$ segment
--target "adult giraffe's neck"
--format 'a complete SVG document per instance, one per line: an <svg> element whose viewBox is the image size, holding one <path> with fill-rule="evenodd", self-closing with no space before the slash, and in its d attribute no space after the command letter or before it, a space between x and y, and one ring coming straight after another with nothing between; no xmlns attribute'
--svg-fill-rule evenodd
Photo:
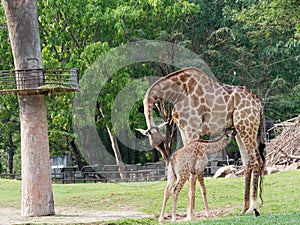
<svg viewBox="0 0 300 225"><path fill-rule="evenodd" d="M148 130L149 129L153 127L156 127L156 125L153 119L153 109L155 102L155 100L153 98L145 96L147 97L144 100L144 113L147 125Z"/></svg>
<svg viewBox="0 0 300 225"><path fill-rule="evenodd" d="M183 94L179 85L175 83L171 80L166 77L164 77L160 79L155 83L148 89L144 99L144 112L147 125L148 129L152 127L156 127L156 125L153 119L153 109L155 105L158 101L166 101L172 104L175 104Z"/></svg>

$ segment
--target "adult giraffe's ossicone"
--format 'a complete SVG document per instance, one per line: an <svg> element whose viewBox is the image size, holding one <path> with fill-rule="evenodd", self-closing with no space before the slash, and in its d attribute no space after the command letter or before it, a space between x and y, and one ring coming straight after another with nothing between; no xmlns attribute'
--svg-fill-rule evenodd
<svg viewBox="0 0 300 225"><path fill-rule="evenodd" d="M245 87L241 86L234 86L218 83L210 78L200 70L196 68L186 68L170 74L160 79L156 82L148 89L144 99L144 112L148 130L156 129L155 135L148 134L150 141L155 147L159 148L164 157L168 154L163 148L163 139L156 139L156 137L163 137L156 125L152 116L152 111L154 106L157 101L162 100L167 101L173 104L172 117L180 130L184 145L194 139L200 139L204 136L213 136L220 135L227 129L234 127L237 132L235 138L239 147L240 152L245 171L245 185L244 206L241 213L247 213L254 212L259 216L257 201L259 180L262 175L264 167L263 147L264 145L264 120L263 109L260 100ZM250 202L250 185L252 175L253 180L252 184L253 188L251 205ZM260 127L260 140L261 144L259 149L257 138Z"/></svg>

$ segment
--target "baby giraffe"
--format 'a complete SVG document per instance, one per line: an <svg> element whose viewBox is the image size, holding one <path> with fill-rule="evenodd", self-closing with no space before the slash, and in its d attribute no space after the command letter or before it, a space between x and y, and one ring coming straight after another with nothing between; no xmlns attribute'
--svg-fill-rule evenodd
<svg viewBox="0 0 300 225"><path fill-rule="evenodd" d="M228 144L232 138L236 133L235 129L228 129L221 137L215 140L193 140L187 145L175 152L170 158L168 162L168 173L167 178L168 182L167 186L165 190L163 204L159 220L159 222L163 222L165 207L167 202L174 183L176 179L176 183L172 194L173 198L172 221L175 222L176 220L176 207L179 193L183 187L186 181L190 176L192 174L196 175L195 178L199 181L205 208L206 215L208 215L208 209L209 211L206 195L206 190L204 180L204 168L208 161L207 155L208 155L222 151ZM191 220L193 212L194 206L195 193L189 193L190 204L188 207L187 217L186 220ZM191 185L196 182L191 181Z"/></svg>

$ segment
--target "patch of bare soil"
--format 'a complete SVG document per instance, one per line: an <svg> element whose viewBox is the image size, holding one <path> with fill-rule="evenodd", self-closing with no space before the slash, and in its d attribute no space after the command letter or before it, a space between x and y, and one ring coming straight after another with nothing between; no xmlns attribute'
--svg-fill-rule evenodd
<svg viewBox="0 0 300 225"><path fill-rule="evenodd" d="M199 212L195 212L193 217L193 221L196 220L201 220L211 218L216 218L221 216L225 216L229 214L224 210L219 209L209 210L209 214L207 217L204 210ZM187 215L185 214L187 213L177 213L177 222L185 221ZM170 213L166 213L165 216L165 222L171 222L171 215Z"/></svg>
<svg viewBox="0 0 300 225"><path fill-rule="evenodd" d="M104 221L120 219L133 218L150 218L151 216L144 213L132 211L84 211L74 208L59 207L55 207L56 215L52 216L35 217L31 217L25 218L20 216L20 210L15 208L0 208L0 225L25 224L61 224L82 223L88 223Z"/></svg>

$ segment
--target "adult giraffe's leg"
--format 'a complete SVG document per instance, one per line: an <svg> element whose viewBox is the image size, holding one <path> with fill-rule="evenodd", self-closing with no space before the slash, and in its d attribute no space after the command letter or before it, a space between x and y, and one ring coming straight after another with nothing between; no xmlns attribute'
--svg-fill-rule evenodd
<svg viewBox="0 0 300 225"><path fill-rule="evenodd" d="M257 197L258 199L258 186L260 175L260 166L256 166L252 171L253 178L252 187L253 185L252 196L252 200L249 208L246 212L246 213L250 213L255 212L256 217L257 216L261 215L260 214L258 210Z"/></svg>
<svg viewBox="0 0 300 225"><path fill-rule="evenodd" d="M195 207L195 198L196 186L196 182L197 176L195 174L191 174L189 178L188 193L188 208L186 221L187 219L188 221L192 220L193 214Z"/></svg>
<svg viewBox="0 0 300 225"><path fill-rule="evenodd" d="M241 214L243 214L249 209L250 205L250 192L251 174L251 169L249 165L249 158L247 150L243 140L240 135L245 131L237 129L238 133L235 138L237 143L238 144L244 167L245 186L244 195L244 204Z"/></svg>
<svg viewBox="0 0 300 225"><path fill-rule="evenodd" d="M256 216L259 216L260 214L258 210L258 202L257 204L259 183L263 181L261 180L263 175L265 162L264 152L265 145L260 144L258 149L255 149L256 151L255 157L251 160L252 164L252 170L253 180L252 182L253 184L252 201L249 208L246 213L251 213L254 211ZM260 183L260 197L262 201L263 204L263 201L261 196L262 188L262 183Z"/></svg>
<svg viewBox="0 0 300 225"><path fill-rule="evenodd" d="M244 173L245 181L244 198L244 205L242 210L241 213L242 214L246 213L247 209L248 210L250 206L250 192L251 176L252 172L250 168L249 169L249 165L245 165L247 166L244 166Z"/></svg>
<svg viewBox="0 0 300 225"><path fill-rule="evenodd" d="M240 97L244 98L243 95L237 95L236 102L236 109L233 114L233 124L237 131L236 139L239 147L245 169L245 200L244 207L242 213L248 212L252 211L257 208L257 194L259 175L260 169L258 173L256 169L261 167L260 162L262 162L258 147L257 138L258 130L260 126L261 118L261 108L260 103L256 102L256 105L254 101L248 102L250 101L241 101ZM253 172L253 187L252 202L249 206L251 176Z"/></svg>
<svg viewBox="0 0 300 225"><path fill-rule="evenodd" d="M251 134L240 128L236 137L237 142L239 146L245 170L244 174L245 178L245 190L244 203L244 207L241 213L250 213L255 212L255 215L259 215L257 208L258 186L259 179L263 162L260 155L258 148L257 139L257 133L253 132ZM252 189L252 200L250 205L250 194L251 176L253 176Z"/></svg>
<svg viewBox="0 0 300 225"><path fill-rule="evenodd" d="M205 212L206 216L209 216L209 209L207 199L206 193L206 189L204 179L204 171L201 171L198 175L198 180L200 184L200 188L202 193L203 200L205 208Z"/></svg>

